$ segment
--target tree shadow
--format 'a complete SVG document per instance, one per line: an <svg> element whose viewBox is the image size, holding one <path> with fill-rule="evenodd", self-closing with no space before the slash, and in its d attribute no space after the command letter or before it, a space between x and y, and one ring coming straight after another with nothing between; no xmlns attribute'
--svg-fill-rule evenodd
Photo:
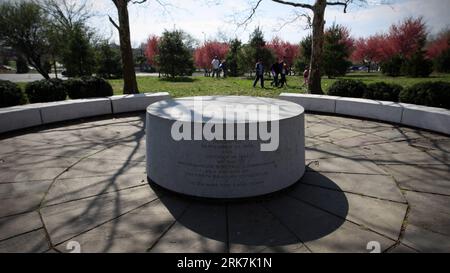
<svg viewBox="0 0 450 273"><path fill-rule="evenodd" d="M175 78L166 77L160 78L159 81L167 82L180 83L178 82L185 83L190 83L198 81L198 79L190 77L181 76L179 77L173 77Z"/></svg>
<svg viewBox="0 0 450 273"><path fill-rule="evenodd" d="M328 178L319 173L308 171L305 175L314 173L314 179L320 180L321 187L312 186L308 184L302 183L302 179L292 186L286 189L270 194L258 197L239 199L213 199L193 197L167 190L148 179L149 184L159 197L161 201L181 225L205 237L226 243L227 246L234 245L278 247L302 243L319 239L335 231L344 223L349 207L348 202L344 194L336 184ZM180 200L189 203L188 209L180 215ZM321 191L329 191L334 188L332 198L321 195ZM334 208L332 213L325 211L322 207L330 207ZM327 203L326 206L320 205Z"/></svg>
<svg viewBox="0 0 450 273"><path fill-rule="evenodd" d="M105 223L126 213L123 207L127 200L124 200L123 193L117 182L120 176L125 173L127 169L139 164L139 162L132 159L141 148L141 140L145 135L144 129L142 125L134 124L131 121L119 122L114 123L117 125L125 124L129 127L135 127L139 130L133 130L124 134L127 134L119 138L112 137L106 140L101 134L97 137L106 141L105 148L97 151L101 152L114 147L118 144L122 144L133 143L134 145L130 152L123 158L116 162L118 167L113 173L107 175L109 178L98 183L100 187L93 196L82 196L80 200L84 199L89 200L80 213L66 219L62 224L58 225L51 229L51 236L62 232L61 241L52 241L52 247L62 247L65 242L70 239L66 233L61 231L71 226L75 226L82 221L89 222L91 226L96 223L96 219L101 218L102 214L105 213L105 209L102 205L102 200L106 194L111 196L110 202L112 203L112 208L110 212L110 217ZM117 236L118 221L113 221L109 228L104 232L109 234L110 238ZM100 252L110 252L114 245L114 240L110 239L101 247ZM51 199L46 198L41 201L40 210L47 207L46 203L51 203ZM145 115L139 115L135 122L139 122L139 124L145 124ZM101 170L91 170L90 175L94 176L103 175ZM81 193L85 188L71 190L71 194ZM83 126L81 130L86 130L90 128L103 127L96 125L91 126ZM84 139L81 135L79 141L93 141L90 139ZM91 157L91 155L82 159L78 163ZM57 203L48 205L49 206L60 205ZM57 177L54 184L60 180ZM55 198L62 197L57 195ZM46 218L44 213L43 219ZM78 236L85 232L81 232ZM70 202L75 200L68 200Z"/></svg>
<svg viewBox="0 0 450 273"><path fill-rule="evenodd" d="M380 78L381 80L382 75L378 73L373 72L373 73L360 74L356 74L348 73L344 76L340 77L336 77L335 79L355 78Z"/></svg>

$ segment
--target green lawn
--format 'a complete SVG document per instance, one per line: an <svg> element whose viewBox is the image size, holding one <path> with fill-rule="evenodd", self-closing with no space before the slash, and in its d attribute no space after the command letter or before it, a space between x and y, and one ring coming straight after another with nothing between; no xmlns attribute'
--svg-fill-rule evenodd
<svg viewBox="0 0 450 273"><path fill-rule="evenodd" d="M208 77L199 76L179 79L175 82L155 77L138 77L137 80L141 93L148 92L168 92L174 97L194 96L203 95L245 95L269 97L277 97L281 92L294 93L304 93L307 89L301 85L303 80L300 76L292 76L287 78L289 87L279 88L270 87L270 79L267 79L265 83L266 88L262 90L259 86L252 88L252 79L240 78L215 79ZM349 74L342 78L360 80L368 84L382 81L390 83L395 83L407 87L419 82L428 81L443 81L450 82L450 74L434 74L427 78L387 77L379 73L358 73ZM122 94L122 88L123 82L120 78L119 80L110 80L115 94ZM329 79L324 77L322 81L322 87L325 92L336 79Z"/></svg>
<svg viewBox="0 0 450 273"><path fill-rule="evenodd" d="M252 87L253 81L249 79L237 77L229 77L225 79L219 78L220 79L208 77L199 76L195 77L184 78L176 82L171 81L164 79L160 79L156 77L138 77L137 79L139 87L141 93L146 92L169 92L174 97L194 96L203 95L245 95L269 97L276 97L282 92L295 92L299 93L305 91L305 89L300 88L299 79L292 77L288 81L289 88L275 88L270 86L270 80L265 81L265 89L260 88L258 84L256 88ZM115 94L121 94L123 82L122 80L110 80Z"/></svg>

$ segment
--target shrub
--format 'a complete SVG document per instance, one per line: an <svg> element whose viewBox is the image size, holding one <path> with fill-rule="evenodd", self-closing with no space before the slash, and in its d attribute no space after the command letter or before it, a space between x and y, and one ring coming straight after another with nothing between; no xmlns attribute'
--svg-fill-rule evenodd
<svg viewBox="0 0 450 273"><path fill-rule="evenodd" d="M179 30L169 31L165 30L163 34L159 41L158 49L159 53L156 59L160 66L160 70L162 74L168 75L172 78L176 76L190 76L195 70L194 64L191 52L189 48L189 44L186 43L186 34Z"/></svg>
<svg viewBox="0 0 450 273"><path fill-rule="evenodd" d="M6 107L24 104L26 101L24 94L17 84L14 83L9 81L0 80L0 107Z"/></svg>
<svg viewBox="0 0 450 273"><path fill-rule="evenodd" d="M66 86L67 94L70 97L68 98L74 99L85 98L84 94L81 93L81 91L83 87L84 82L81 79L77 78L71 78L73 79L69 79L63 83Z"/></svg>
<svg viewBox="0 0 450 273"><path fill-rule="evenodd" d="M89 98L98 97L104 97L113 95L113 90L111 86L108 82L101 78L95 77L83 77L80 79L71 79L66 81L65 84L67 88L68 94L71 99Z"/></svg>
<svg viewBox="0 0 450 273"><path fill-rule="evenodd" d="M406 76L415 77L427 77L432 73L433 69L433 62L430 60L426 59L423 52L419 51L414 54L407 60L404 62L401 69L402 73L408 75Z"/></svg>
<svg viewBox="0 0 450 273"><path fill-rule="evenodd" d="M365 84L361 81L345 79L343 80L341 79L332 84L332 85L328 90L328 95L329 95L358 98L362 98L367 88L366 84Z"/></svg>
<svg viewBox="0 0 450 273"><path fill-rule="evenodd" d="M435 107L445 108L450 109L450 83L444 82L422 82L424 83L419 83L412 86L403 90L400 94L400 101L405 103L409 103L428 106Z"/></svg>
<svg viewBox="0 0 450 273"><path fill-rule="evenodd" d="M118 78L122 77L123 73L121 58L120 54L120 50L107 42L103 42L98 45L96 52L96 60L97 66L96 71L96 75L105 78Z"/></svg>
<svg viewBox="0 0 450 273"><path fill-rule="evenodd" d="M401 75L401 72L404 61L403 58L398 55L396 55L381 63L381 70L383 74L393 77L397 77Z"/></svg>
<svg viewBox="0 0 450 273"><path fill-rule="evenodd" d="M403 88L402 86L395 84L390 84L383 82L376 82L378 83L373 83L368 85L365 93L364 94L364 98L377 100L390 101L398 102L399 100L399 95Z"/></svg>
<svg viewBox="0 0 450 273"><path fill-rule="evenodd" d="M448 48L448 49L442 52L434 61L435 68L437 72L444 73L449 73L450 71L450 48Z"/></svg>
<svg viewBox="0 0 450 273"><path fill-rule="evenodd" d="M53 79L47 80L42 80L31 82L26 85L25 91L28 97L29 102L32 103L45 102L58 101L65 100L67 95L65 86L62 80L58 79Z"/></svg>

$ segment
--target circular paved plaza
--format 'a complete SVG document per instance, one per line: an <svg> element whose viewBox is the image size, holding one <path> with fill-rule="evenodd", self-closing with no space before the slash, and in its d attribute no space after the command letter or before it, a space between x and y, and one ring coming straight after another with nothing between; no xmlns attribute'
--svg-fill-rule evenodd
<svg viewBox="0 0 450 273"><path fill-rule="evenodd" d="M80 244L82 252L369 252L380 247L381 252L450 252L450 137L384 123L332 116L306 114L306 174L297 184L281 192L253 199L226 201L195 199L177 195L157 187L147 181L145 154L144 115L131 115L62 123L0 136L0 252L69 252L74 241Z"/></svg>

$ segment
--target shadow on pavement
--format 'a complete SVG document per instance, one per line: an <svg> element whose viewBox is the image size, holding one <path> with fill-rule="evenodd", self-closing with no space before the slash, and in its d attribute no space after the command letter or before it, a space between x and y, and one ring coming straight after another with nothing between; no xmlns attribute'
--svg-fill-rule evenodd
<svg viewBox="0 0 450 273"><path fill-rule="evenodd" d="M325 198L321 195L321 191L330 191L319 187L315 187L302 183L302 179L292 186L286 189L272 194L254 198L226 200L198 198L175 193L159 186L154 182L149 180L149 184L158 195L162 202L181 225L205 237L226 243L228 245L236 244L241 245L264 246L281 246L307 242L322 238L338 229L344 223L348 210L348 202L344 194L334 182L319 173L306 171L305 175L314 173L314 179L319 179L322 186L329 189L333 188L335 194L329 195ZM325 207L334 206L334 215L321 209L321 202L327 202ZM184 208L184 213L179 212Z"/></svg>

